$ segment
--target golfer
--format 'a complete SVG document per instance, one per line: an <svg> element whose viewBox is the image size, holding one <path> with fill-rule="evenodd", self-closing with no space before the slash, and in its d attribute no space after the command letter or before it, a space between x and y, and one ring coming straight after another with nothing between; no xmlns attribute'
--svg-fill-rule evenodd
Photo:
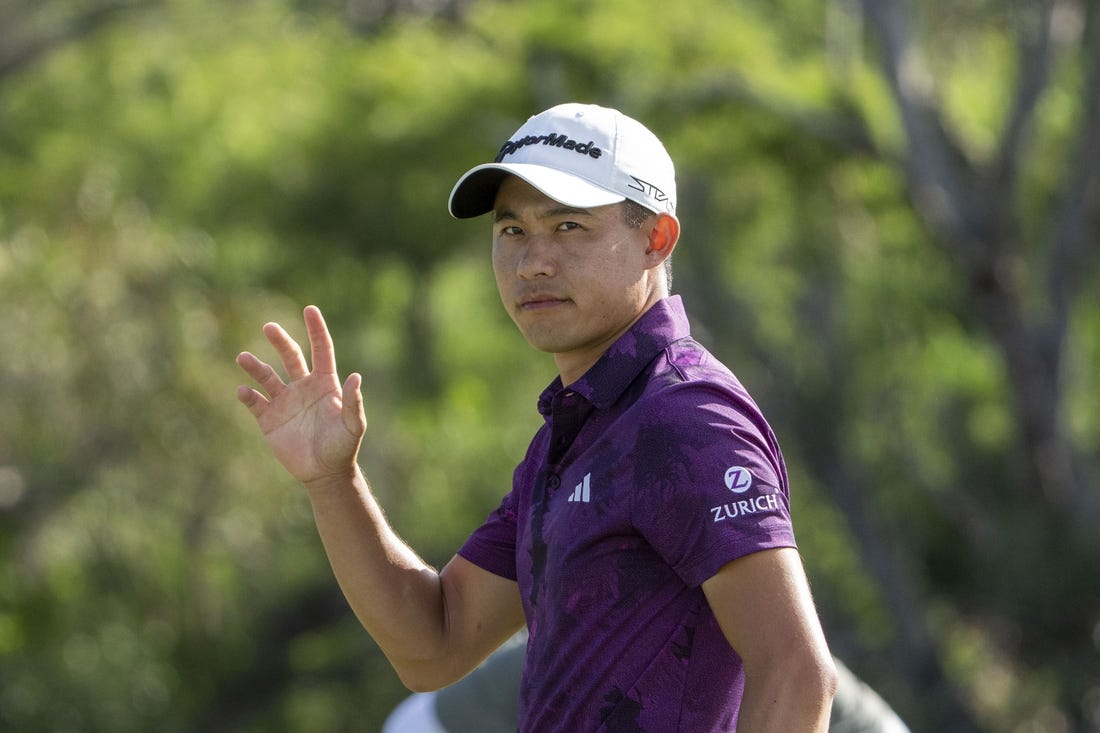
<svg viewBox="0 0 1100 733"><path fill-rule="evenodd" d="M465 676L524 624L529 634L519 697L520 732L826 731L837 673L813 605L791 522L788 480L778 442L761 411L731 371L692 338L682 301L670 292L670 259L679 241L674 166L661 142L642 124L612 108L564 103L532 117L496 151L494 160L464 173L451 192L449 211L458 218L491 215L493 266L502 304L530 345L553 356L558 375L536 402L543 420L499 505L440 571L425 563L389 526L356 459L366 426L359 374L338 379L333 345L320 311L311 305L303 312L313 362L277 323L263 326L287 377L246 351L236 360L257 386L238 388L238 398L252 412L276 457L306 488L330 563L352 609L412 691L436 690Z"/></svg>

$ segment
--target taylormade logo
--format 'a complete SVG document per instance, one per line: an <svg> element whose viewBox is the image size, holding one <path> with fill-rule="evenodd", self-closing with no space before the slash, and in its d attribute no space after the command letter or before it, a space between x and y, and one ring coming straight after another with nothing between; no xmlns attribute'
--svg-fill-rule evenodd
<svg viewBox="0 0 1100 733"><path fill-rule="evenodd" d="M551 133L537 136L530 135L516 140L507 141L501 148L494 162L501 163L506 156L513 155L526 146L540 144L557 147L596 159L600 158L603 153L602 149L595 146L593 141L579 142L559 133Z"/></svg>

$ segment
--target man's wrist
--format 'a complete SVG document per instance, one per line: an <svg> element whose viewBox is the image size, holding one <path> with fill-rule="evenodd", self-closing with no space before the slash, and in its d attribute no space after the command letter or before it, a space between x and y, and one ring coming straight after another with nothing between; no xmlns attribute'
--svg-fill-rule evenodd
<svg viewBox="0 0 1100 733"><path fill-rule="evenodd" d="M366 485L365 479L358 464L354 463L348 469L321 476L302 483L311 497L315 498L342 495Z"/></svg>

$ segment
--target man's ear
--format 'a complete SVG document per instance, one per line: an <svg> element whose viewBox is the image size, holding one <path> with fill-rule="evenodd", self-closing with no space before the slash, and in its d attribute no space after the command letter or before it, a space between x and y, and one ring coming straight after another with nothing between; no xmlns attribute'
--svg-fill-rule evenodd
<svg viewBox="0 0 1100 733"><path fill-rule="evenodd" d="M678 241L680 230L679 221L673 216L666 213L659 213L650 227L648 238L648 247L646 251L646 256L654 260L651 266L662 262L670 256Z"/></svg>

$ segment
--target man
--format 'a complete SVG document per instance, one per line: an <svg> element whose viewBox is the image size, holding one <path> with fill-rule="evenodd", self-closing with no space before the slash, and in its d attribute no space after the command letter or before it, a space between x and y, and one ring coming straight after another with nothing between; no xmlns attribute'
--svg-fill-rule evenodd
<svg viewBox="0 0 1100 733"><path fill-rule="evenodd" d="M237 361L267 394L242 386L237 396L255 416L277 458L306 487L331 565L354 611L410 690L434 690L463 677L523 624L530 631L519 703L520 731L825 731L836 675L794 542L785 469L776 439L756 405L730 372L691 338L680 299L669 295L668 260L679 240L674 167L661 142L643 125L613 109L567 103L532 117L503 145L495 161L468 171L451 191L450 212L459 219L493 213L493 266L503 305L531 345L553 355L560 376L542 393L538 407L546 420L514 474L512 490L441 571L428 566L390 529L356 461L366 424L358 374L337 380L333 345L319 310L311 306L304 313L313 359L311 372L299 347L277 323L263 327L290 380L246 351Z"/></svg>

